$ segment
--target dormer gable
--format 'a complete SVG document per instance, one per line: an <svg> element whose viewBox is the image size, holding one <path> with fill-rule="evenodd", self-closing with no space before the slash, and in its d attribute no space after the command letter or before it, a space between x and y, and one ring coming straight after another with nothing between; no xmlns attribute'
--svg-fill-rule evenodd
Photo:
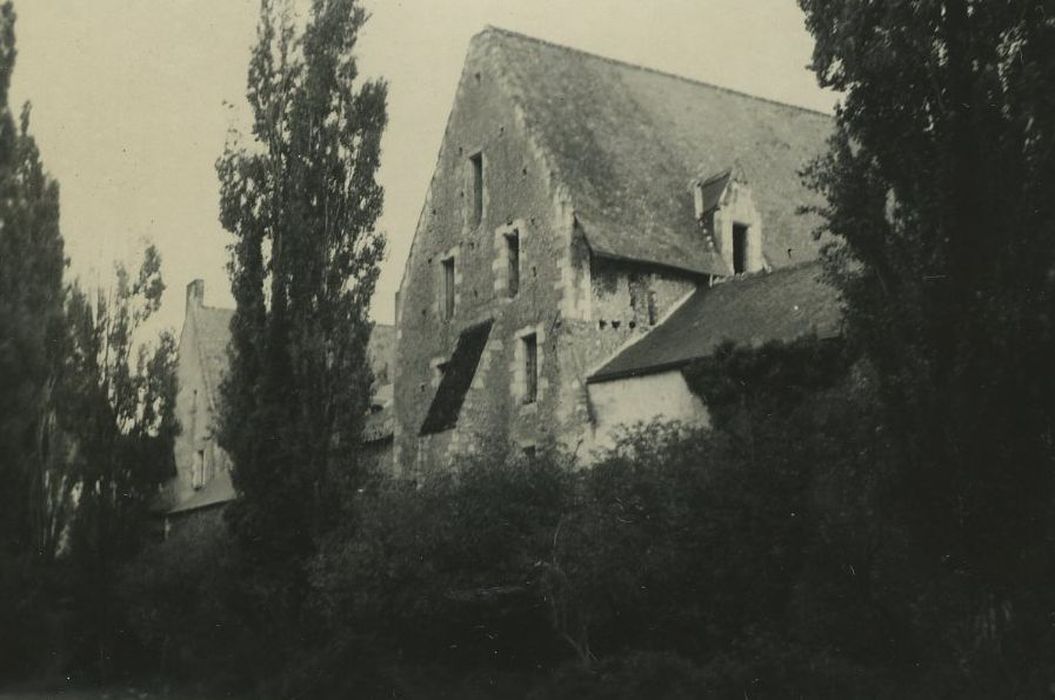
<svg viewBox="0 0 1055 700"><path fill-rule="evenodd" d="M695 213L707 247L720 255L730 272L735 275L757 272L767 268L763 253L763 224L762 217L754 202L751 189L746 177L737 165L707 177L693 181L692 185Z"/></svg>

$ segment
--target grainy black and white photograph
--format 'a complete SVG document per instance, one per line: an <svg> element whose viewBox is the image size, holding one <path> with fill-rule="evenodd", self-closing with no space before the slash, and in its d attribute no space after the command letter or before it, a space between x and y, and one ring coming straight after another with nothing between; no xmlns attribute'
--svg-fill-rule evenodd
<svg viewBox="0 0 1055 700"><path fill-rule="evenodd" d="M7 700L497 699L566 700L1055 698L1055 0L0 0L0 698Z"/></svg>

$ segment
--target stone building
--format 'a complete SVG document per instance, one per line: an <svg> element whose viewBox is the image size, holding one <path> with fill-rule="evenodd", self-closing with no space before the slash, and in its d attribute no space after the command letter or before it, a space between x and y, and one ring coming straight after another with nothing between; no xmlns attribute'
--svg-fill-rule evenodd
<svg viewBox="0 0 1055 700"><path fill-rule="evenodd" d="M204 282L198 279L187 286L185 318L179 341L177 375L179 388L176 400L175 413L181 427L174 444L175 475L163 487L160 505L164 518L166 532L189 520L209 520L218 518L224 505L235 497L230 475L231 461L217 443L215 433L220 385L228 366L227 348L230 338L229 326L234 310L206 306ZM390 414L392 387L388 386L395 331L392 326L379 324L374 327L368 348L375 377L374 395L365 429L365 446L386 468L391 459L392 436Z"/></svg>
<svg viewBox="0 0 1055 700"><path fill-rule="evenodd" d="M823 149L833 123L829 116L490 28L472 40L397 298L393 410L394 461L398 472L413 475L492 445L530 451L555 443L584 454L608 443L620 425L662 416L706 422L705 402L688 390L679 369L726 338L752 343L811 332L834 333L838 320L836 295L817 280L815 219L795 212L814 201L797 172Z"/></svg>

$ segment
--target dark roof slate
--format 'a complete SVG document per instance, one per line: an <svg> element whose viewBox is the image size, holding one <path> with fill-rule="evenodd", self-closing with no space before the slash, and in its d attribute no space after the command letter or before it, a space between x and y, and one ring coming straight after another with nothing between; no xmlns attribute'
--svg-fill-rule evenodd
<svg viewBox="0 0 1055 700"><path fill-rule="evenodd" d="M425 419L422 425L420 434L425 435L445 431L455 426L463 403L474 377L494 320L488 320L463 330L460 335Z"/></svg>
<svg viewBox="0 0 1055 700"><path fill-rule="evenodd" d="M722 342L731 341L738 344L755 345L774 340L788 341L810 333L826 338L837 335L841 316L838 295L835 289L820 279L821 265L813 263L769 273L762 273L733 279L710 288L702 287L696 291L666 319L636 342L619 352L589 378L588 382L599 382L653 373L682 366L693 360L707 356Z"/></svg>
<svg viewBox="0 0 1055 700"><path fill-rule="evenodd" d="M764 220L764 256L774 268L816 259L820 245L811 236L817 220L795 214L798 206L813 202L815 197L803 186L797 172L812 158L822 152L833 120L820 113L759 98L677 76L612 60L495 28L488 28L476 38L504 77L512 98L522 109L527 126L552 162L558 182L568 189L577 218L593 251L598 255L646 262L707 274L729 274L725 260L705 246L695 220L691 183L702 173L716 173L737 165L746 178Z"/></svg>

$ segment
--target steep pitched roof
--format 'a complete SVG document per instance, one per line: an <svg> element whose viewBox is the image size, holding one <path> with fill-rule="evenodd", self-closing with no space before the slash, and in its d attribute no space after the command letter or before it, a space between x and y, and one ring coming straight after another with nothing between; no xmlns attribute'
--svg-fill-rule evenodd
<svg viewBox="0 0 1055 700"><path fill-rule="evenodd" d="M691 180L738 165L747 178L765 226L764 256L773 268L815 259L819 247L810 234L817 221L795 214L797 206L814 201L814 197L801 183L797 172L823 149L833 121L827 115L605 58L490 27L476 37L502 75L514 101L521 106L527 126L552 161L557 180L569 191L577 218L593 251L598 255L653 263L700 273L729 274L725 260L704 246L695 220Z"/></svg>
<svg viewBox="0 0 1055 700"><path fill-rule="evenodd" d="M203 369L205 389L209 402L214 408L218 406L220 386L228 365L227 348L230 338L230 322L234 314L232 309L198 306L188 318L195 326L195 335L200 363Z"/></svg>
<svg viewBox="0 0 1055 700"><path fill-rule="evenodd" d="M638 341L620 352L591 376L588 382L599 382L647 374L678 367L710 354L723 341L753 345L772 340L790 340L814 332L820 337L832 337L837 334L841 315L837 292L819 278L820 265L813 263L769 273L762 273L728 281L710 288L699 288L666 319Z"/></svg>
<svg viewBox="0 0 1055 700"><path fill-rule="evenodd" d="M219 398L219 388L228 367L227 347L230 340L230 323L235 310L197 305L188 315L187 322L194 323L197 353L204 373L205 389L210 402L215 407ZM366 442L384 441L392 436L391 404L392 388L387 382L395 335L394 326L386 324L375 324L368 345L367 350L377 383L373 389L373 402L382 407L380 411L370 413L364 426L363 437ZM229 472L220 468L205 485L185 500L168 509L166 513L173 515L221 504L233 500L236 496Z"/></svg>
<svg viewBox="0 0 1055 700"><path fill-rule="evenodd" d="M204 372L204 379L209 400L215 408L219 398L219 389L228 367L227 347L231 337L230 323L234 313L233 309L211 307L202 305L195 308L188 318L195 326L196 349ZM395 339L395 329L393 325L375 323L367 347L367 351L376 380L375 393L390 382L389 374Z"/></svg>

